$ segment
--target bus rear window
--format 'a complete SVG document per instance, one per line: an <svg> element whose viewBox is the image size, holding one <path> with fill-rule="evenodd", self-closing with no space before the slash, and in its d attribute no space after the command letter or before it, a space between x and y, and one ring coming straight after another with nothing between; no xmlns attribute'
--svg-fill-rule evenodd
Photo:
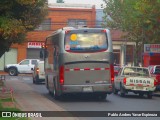
<svg viewBox="0 0 160 120"><path fill-rule="evenodd" d="M105 50L107 50L108 47L107 42L107 37L105 33L104 32L102 33L72 33L66 34L65 41L65 50L69 52L69 51L74 52L95 52Z"/></svg>

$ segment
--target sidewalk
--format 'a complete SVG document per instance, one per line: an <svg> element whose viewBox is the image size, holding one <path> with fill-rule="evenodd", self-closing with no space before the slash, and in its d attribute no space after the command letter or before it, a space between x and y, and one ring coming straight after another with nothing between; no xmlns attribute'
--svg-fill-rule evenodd
<svg viewBox="0 0 160 120"><path fill-rule="evenodd" d="M18 80L12 80L14 81L8 80L6 80L6 86L13 88L14 92L14 97L16 100L16 101L20 107L21 110L24 111L65 111L65 110L57 105L52 101L37 93L28 85L24 83L24 82L17 79ZM78 120L78 118L68 117L48 117L46 118L30 118L33 120L65 120L63 119L68 120Z"/></svg>

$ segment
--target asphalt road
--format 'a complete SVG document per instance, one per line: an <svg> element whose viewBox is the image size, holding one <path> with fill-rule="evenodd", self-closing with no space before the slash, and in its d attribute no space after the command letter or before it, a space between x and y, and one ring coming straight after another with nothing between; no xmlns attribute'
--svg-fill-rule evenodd
<svg viewBox="0 0 160 120"><path fill-rule="evenodd" d="M54 103L67 111L132 111L159 111L160 113L160 96L158 95L152 97L154 98L150 99L149 99L145 96L140 98L139 96L134 94L130 93L124 98L123 98L118 95L116 95L112 94L107 96L106 100L100 100L96 99L91 96L67 96L66 95L65 100L61 101L54 100L52 96L50 95L45 87L44 83L43 83L36 85L32 83L32 78L31 76L27 76L21 75L17 77L13 77L7 76L7 79L13 81L18 79L22 81L29 86L38 94L40 94L46 98L50 100ZM77 119L84 120L129 120L159 120L160 118L156 117L80 117Z"/></svg>

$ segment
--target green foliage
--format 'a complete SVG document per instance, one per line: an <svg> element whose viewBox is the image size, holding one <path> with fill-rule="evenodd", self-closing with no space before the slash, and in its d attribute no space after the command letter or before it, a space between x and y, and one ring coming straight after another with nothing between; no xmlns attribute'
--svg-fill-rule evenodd
<svg viewBox="0 0 160 120"><path fill-rule="evenodd" d="M0 51L0 58L4 53L4 52L9 50L10 46L14 43L22 43L25 41L25 37L27 32L35 29L44 19L47 13L47 6L45 0L1 0L0 3L0 46L1 44Z"/></svg>
<svg viewBox="0 0 160 120"><path fill-rule="evenodd" d="M120 29L129 33L131 33L128 35L132 35L131 38L136 36L140 36L139 34L141 34L141 39L137 41L142 42L142 33L143 33L143 37L144 43L155 43L160 42L159 40L160 36L159 37L160 25L160 10L159 12L160 4L160 0L104 0L106 7L104 10L105 15L106 13L105 19L107 15L109 15L111 16L112 20L106 20L107 26L111 28L115 28Z"/></svg>
<svg viewBox="0 0 160 120"><path fill-rule="evenodd" d="M106 21L106 26L112 28L121 30L128 33L127 36L124 36L130 41L134 41L136 44L136 53L138 53L145 43L160 43L160 35L159 37L160 31L160 9L159 11L160 5L160 0L102 0L105 2L106 6L105 10L104 8L104 13L107 15L103 17ZM109 15L112 19L112 20L105 19Z"/></svg>

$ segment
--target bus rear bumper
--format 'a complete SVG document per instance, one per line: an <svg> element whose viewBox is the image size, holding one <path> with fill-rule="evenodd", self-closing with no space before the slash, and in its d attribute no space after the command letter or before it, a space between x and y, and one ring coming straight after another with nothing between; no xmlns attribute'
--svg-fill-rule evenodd
<svg viewBox="0 0 160 120"><path fill-rule="evenodd" d="M68 93L102 93L111 94L112 92L112 85L110 84L100 84L96 85L63 85L62 88L62 93L65 93L63 94Z"/></svg>

